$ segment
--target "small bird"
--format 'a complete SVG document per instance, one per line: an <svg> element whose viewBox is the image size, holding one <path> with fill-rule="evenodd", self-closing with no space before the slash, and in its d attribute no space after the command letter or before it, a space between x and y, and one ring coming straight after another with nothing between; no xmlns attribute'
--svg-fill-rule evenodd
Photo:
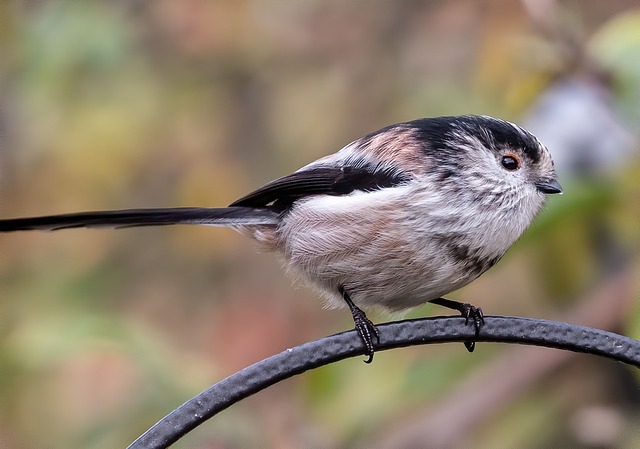
<svg viewBox="0 0 640 449"><path fill-rule="evenodd" d="M377 307L393 311L401 311L429 302L457 310L468 320L473 319L477 333L483 322L482 309L441 297L468 284L494 265L527 228L544 204L547 194L562 193L548 149L533 135L515 124L487 116L466 115L427 118L391 125L357 139L337 152L309 164L291 174L274 180L223 208L180 208L103 211L0 220L0 232L31 230L53 230L83 227L124 227L188 224L232 227L281 257L288 272L304 281L320 293L329 307L349 307L370 363L379 338L377 328L360 308ZM473 350L473 342L466 342L467 349Z"/></svg>

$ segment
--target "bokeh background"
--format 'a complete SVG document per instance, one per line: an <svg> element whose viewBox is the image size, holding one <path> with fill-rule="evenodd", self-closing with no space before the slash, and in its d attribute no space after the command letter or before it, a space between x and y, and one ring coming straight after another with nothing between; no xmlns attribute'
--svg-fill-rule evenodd
<svg viewBox="0 0 640 449"><path fill-rule="evenodd" d="M487 313L562 320L640 337L638 266L640 255L640 6L637 1L460 1L294 1L124 1L0 2L0 214L4 217L132 207L220 206L381 126L425 116L472 113L494 115L528 126L554 153L566 195L553 198L540 219L497 266L473 284L450 296L482 306ZM272 255L256 253L254 244L228 229L184 227L112 231L76 230L53 233L20 233L0 236L0 448L65 447L122 448L175 407L218 380L251 363L295 345L353 327L346 311L325 311L310 290L290 284ZM308 447L541 447L632 448L640 445L640 378L634 369L590 356L511 345L480 344L473 355L454 344L410 348L379 353L370 367L357 358L304 374L254 396L220 414L175 445L184 448ZM444 314L437 306L425 305L408 316ZM395 317L371 315L377 322Z"/></svg>

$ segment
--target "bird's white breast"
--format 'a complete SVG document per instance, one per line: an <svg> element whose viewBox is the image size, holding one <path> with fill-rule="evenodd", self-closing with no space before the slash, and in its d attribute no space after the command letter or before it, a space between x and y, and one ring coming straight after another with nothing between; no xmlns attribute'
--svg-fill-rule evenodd
<svg viewBox="0 0 640 449"><path fill-rule="evenodd" d="M361 306L381 306L395 311L416 306L461 287L479 276L489 265L480 271L470 270L469 264L452 255L451 238L457 237L457 245L466 245L473 253L468 256L498 260L528 224L510 223L510 219L497 220L485 211L481 213L474 207L460 207L458 201L451 201L451 191L427 191L413 184L370 192L358 192L344 196L316 196L299 201L286 216L276 232L277 250L283 255L288 271L303 279L322 293L330 307L340 307L345 304L338 293L338 286L343 285L354 301Z"/></svg>

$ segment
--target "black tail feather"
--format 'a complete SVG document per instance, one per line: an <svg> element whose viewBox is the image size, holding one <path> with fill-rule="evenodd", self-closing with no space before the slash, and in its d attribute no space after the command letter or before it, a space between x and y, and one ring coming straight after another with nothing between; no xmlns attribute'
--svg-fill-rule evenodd
<svg viewBox="0 0 640 449"><path fill-rule="evenodd" d="M157 226L181 224L188 224L220 226L263 225L276 225L279 221L279 214L267 208L233 207L225 208L172 208L150 209L137 209L106 211L83 212L58 215L0 220L0 232L7 232L31 230L55 230L86 227L93 228L119 228L145 226Z"/></svg>

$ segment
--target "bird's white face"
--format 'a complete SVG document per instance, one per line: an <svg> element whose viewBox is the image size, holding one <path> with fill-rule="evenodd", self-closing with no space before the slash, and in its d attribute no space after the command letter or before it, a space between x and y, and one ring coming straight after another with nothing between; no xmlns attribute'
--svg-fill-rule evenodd
<svg viewBox="0 0 640 449"><path fill-rule="evenodd" d="M448 189L450 202L456 205L460 215L465 217L459 221L470 225L461 233L467 234L470 242L487 258L500 258L521 235L531 223L544 204L547 194L562 192L557 182L552 158L548 150L532 135L518 126L499 119L472 116L456 118L447 130L438 132L442 140L432 140L433 147L426 157L437 153L436 157L445 170L436 170L436 182L430 182Z"/></svg>
<svg viewBox="0 0 640 449"><path fill-rule="evenodd" d="M553 161L547 148L528 132L514 124L489 117L481 117L482 128L475 128L466 123L455 127L446 141L446 146L457 151L451 151L457 173L461 174L455 182L475 197L478 203L490 210L504 214L503 220L513 220L521 224L518 228L523 231L543 205L548 193L558 193L562 190L557 182Z"/></svg>

